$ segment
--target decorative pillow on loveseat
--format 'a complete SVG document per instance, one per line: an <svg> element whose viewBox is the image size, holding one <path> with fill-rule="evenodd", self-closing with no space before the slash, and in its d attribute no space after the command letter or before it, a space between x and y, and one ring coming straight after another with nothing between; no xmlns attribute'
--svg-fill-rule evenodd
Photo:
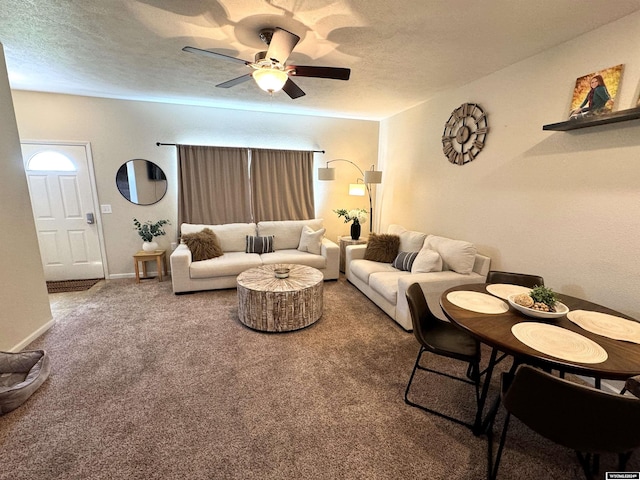
<svg viewBox="0 0 640 480"><path fill-rule="evenodd" d="M314 254L318 255L322 254L321 253L322 240L326 230L325 228L322 228L316 231L315 231L309 225L303 226L299 244L297 250Z"/></svg>
<svg viewBox="0 0 640 480"><path fill-rule="evenodd" d="M415 259L419 252L405 252L401 251L396 257L392 264L393 267L403 271L411 271Z"/></svg>
<svg viewBox="0 0 640 480"><path fill-rule="evenodd" d="M205 228L197 233L183 234L181 239L187 246L191 252L193 261L200 261L218 257L223 255L223 251L221 247L217 236L210 228Z"/></svg>
<svg viewBox="0 0 640 480"><path fill-rule="evenodd" d="M382 263L392 263L398 254L400 242L400 238L398 235L370 233L364 255L364 259Z"/></svg>
<svg viewBox="0 0 640 480"><path fill-rule="evenodd" d="M273 243L274 235L262 236L250 236L246 235L246 253L255 253L257 254L270 253L274 252Z"/></svg>
<svg viewBox="0 0 640 480"><path fill-rule="evenodd" d="M435 251L427 248L423 248L418 253L412 265L411 270L412 273L419 273L440 272L443 268L443 262L441 256Z"/></svg>

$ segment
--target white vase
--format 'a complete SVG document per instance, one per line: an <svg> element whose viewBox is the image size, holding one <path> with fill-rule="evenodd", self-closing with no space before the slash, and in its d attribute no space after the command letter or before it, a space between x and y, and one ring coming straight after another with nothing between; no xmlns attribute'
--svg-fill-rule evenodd
<svg viewBox="0 0 640 480"><path fill-rule="evenodd" d="M143 246L142 247L144 251L148 252L152 252L158 249L158 243L154 241L150 242L143 242Z"/></svg>

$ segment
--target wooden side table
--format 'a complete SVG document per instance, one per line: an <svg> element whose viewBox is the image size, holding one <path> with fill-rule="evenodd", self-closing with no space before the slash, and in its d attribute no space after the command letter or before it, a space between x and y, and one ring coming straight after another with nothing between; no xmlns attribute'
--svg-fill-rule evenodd
<svg viewBox="0 0 640 480"><path fill-rule="evenodd" d="M155 260L157 268L159 282L163 282L163 271L165 276L167 273L166 250L157 250L149 252L147 251L141 250L134 254L133 258L137 284L140 283L140 279L150 278L147 275L147 269L146 262ZM141 278L139 268L140 261L142 264L142 270L143 274Z"/></svg>
<svg viewBox="0 0 640 480"><path fill-rule="evenodd" d="M362 237L357 240L353 240L350 236L339 236L338 240L340 248L340 272L345 273L345 249L347 245L352 245L367 244L368 238L364 238Z"/></svg>

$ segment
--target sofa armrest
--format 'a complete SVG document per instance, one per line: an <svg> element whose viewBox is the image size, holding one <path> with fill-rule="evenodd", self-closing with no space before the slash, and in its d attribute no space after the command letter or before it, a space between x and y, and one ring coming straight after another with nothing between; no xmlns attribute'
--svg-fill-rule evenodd
<svg viewBox="0 0 640 480"><path fill-rule="evenodd" d="M325 257L326 261L326 264L324 276L325 280L333 280L339 278L339 271L340 251L339 246L328 238L324 237L322 240L321 251L321 255Z"/></svg>
<svg viewBox="0 0 640 480"><path fill-rule="evenodd" d="M186 270L188 276L189 268L192 262L192 254L186 244L179 244L170 256L170 262L172 275L179 272L185 272Z"/></svg>
<svg viewBox="0 0 640 480"><path fill-rule="evenodd" d="M358 259L363 259L364 257L367 245L365 244L359 244L355 245L347 245L345 248L345 270L346 272L346 267L350 261Z"/></svg>
<svg viewBox="0 0 640 480"><path fill-rule="evenodd" d="M355 245L346 245L345 250L344 269L347 280L352 281L351 264L352 260L364 259L367 244L357 244Z"/></svg>

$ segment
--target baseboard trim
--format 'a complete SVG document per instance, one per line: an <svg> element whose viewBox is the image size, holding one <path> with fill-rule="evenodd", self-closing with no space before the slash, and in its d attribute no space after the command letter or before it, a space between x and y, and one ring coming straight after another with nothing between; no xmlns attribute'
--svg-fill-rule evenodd
<svg viewBox="0 0 640 480"><path fill-rule="evenodd" d="M56 323L53 318L50 320L27 337L22 341L8 351L13 353L22 351L25 347L42 335Z"/></svg>

